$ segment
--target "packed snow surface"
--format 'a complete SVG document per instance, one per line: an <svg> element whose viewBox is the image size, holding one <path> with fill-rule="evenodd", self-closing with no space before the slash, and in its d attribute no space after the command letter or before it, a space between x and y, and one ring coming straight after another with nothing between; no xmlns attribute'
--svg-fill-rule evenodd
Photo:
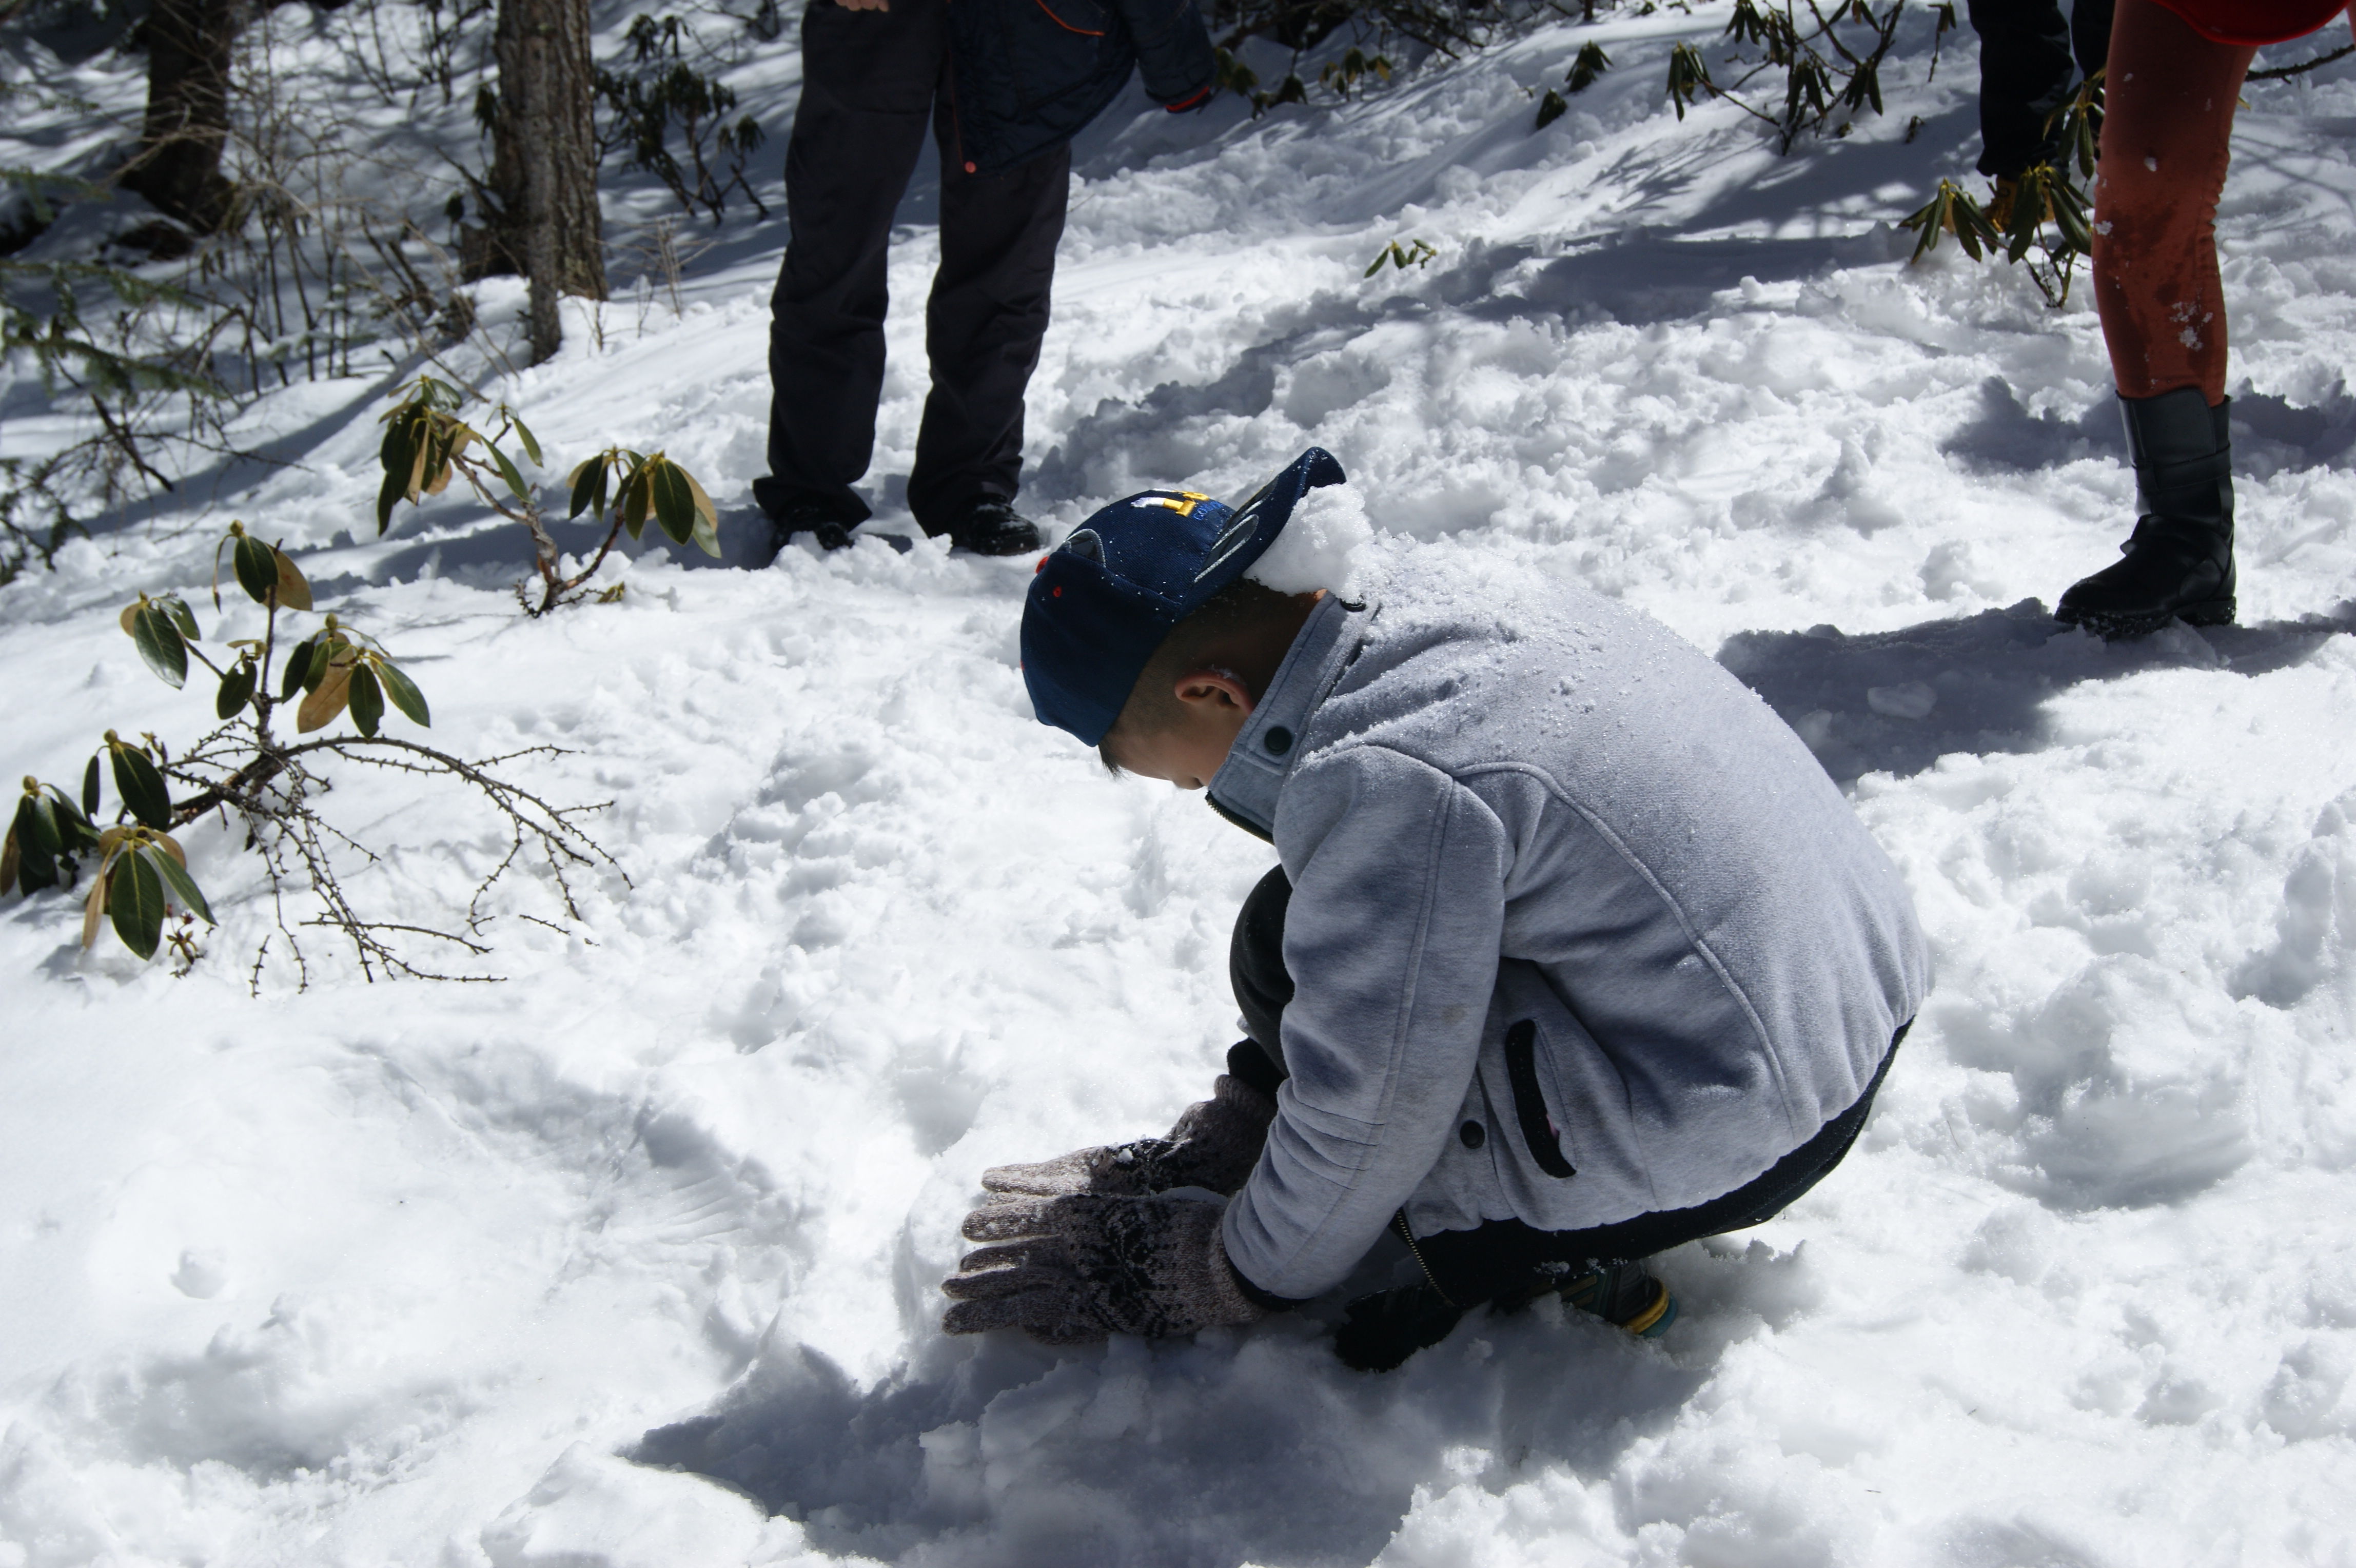
<svg viewBox="0 0 2356 1568"><path fill-rule="evenodd" d="M1553 25L1339 104L1168 118L1132 96L1085 138L1030 424L1027 504L1056 538L1109 499L1154 484L1240 497L1310 443L1339 456L1352 487L1269 571L1312 577L1403 551L1455 553L1593 584L1720 655L1807 739L1911 882L1940 980L1847 1166L1772 1224L1660 1259L1683 1316L1657 1344L1551 1310L1482 1315L1392 1375L1349 1372L1330 1353L1331 1302L1241 1331L1067 1352L939 1334L937 1289L983 1166L1160 1131L1206 1089L1234 1033L1224 964L1231 917L1270 852L1166 787L1118 779L1031 716L1015 660L1026 562L795 543L769 570L706 569L651 549L605 567L623 597L527 620L511 596L521 535L447 495L371 536L376 414L409 363L265 399L241 434L294 466L221 468L0 592L8 768L70 784L104 728L192 736L205 713L144 671L114 613L138 589L187 594L212 645L260 622L200 596L230 517L296 551L331 607L401 656L433 702L433 740L470 756L557 746L509 769L555 801L592 803L616 868L577 877L578 921L537 872L502 882L484 955L419 954L498 983L366 983L329 933L302 928L311 983L300 990L252 856L218 826L185 835L221 923L185 979L103 940L85 957L70 897L0 906L0 1564L992 1565L2082 1565L2356 1563L2356 608L2354 67L2248 90L2222 224L2241 479L2242 626L2107 646L2054 625L2044 606L2115 551L2132 502L2095 320L1947 247L1915 267L1892 223L1976 155L1969 33L1929 73L1932 15L1912 15L1881 115L1785 157L1727 104L1674 115L1659 87L1673 44L1717 39L1722 5ZM476 383L527 411L558 471L609 441L670 451L729 506L764 467L766 297L785 227L776 203L691 264L681 311L622 261L601 320L575 307L559 360ZM505 842L464 793L348 772L330 818L380 855L353 883L380 918L446 927ZM929 172L904 209L871 532L913 533L902 498L925 385L918 306L936 251ZM798 75L791 29L730 75L781 152ZM12 64L135 116L136 60L59 62L19 41ZM331 14L276 13L287 69L340 93ZM1615 66L1541 133L1532 100L1594 38ZM441 122L375 116L387 168L408 137L468 149L465 90ZM0 163L87 153L59 124L23 123ZM59 420L20 381L4 394L16 452ZM617 236L668 199L641 182L608 199ZM1392 239L1434 246L1428 266L1360 274ZM512 325L515 286L487 284L485 318Z"/></svg>

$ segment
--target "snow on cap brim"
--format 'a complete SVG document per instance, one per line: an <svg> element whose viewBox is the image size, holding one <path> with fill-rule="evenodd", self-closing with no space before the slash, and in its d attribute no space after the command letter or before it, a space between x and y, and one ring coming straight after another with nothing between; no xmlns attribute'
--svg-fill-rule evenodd
<svg viewBox="0 0 2356 1568"><path fill-rule="evenodd" d="M1245 573L1276 538L1309 489L1345 482L1344 471L1332 454L1312 446L1236 509L1184 490L1142 492L1101 509L1042 560L1026 596L1021 637L1023 676L1038 718L1093 746L1110 729L1151 653L1173 627Z"/></svg>

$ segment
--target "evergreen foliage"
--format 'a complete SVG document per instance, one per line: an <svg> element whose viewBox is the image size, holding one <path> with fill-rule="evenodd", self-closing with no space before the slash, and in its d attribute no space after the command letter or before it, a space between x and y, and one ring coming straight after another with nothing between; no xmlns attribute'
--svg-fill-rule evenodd
<svg viewBox="0 0 2356 1568"><path fill-rule="evenodd" d="M683 45L693 40L693 28L674 14L657 17L641 13L634 18L625 37L633 57L617 69L598 68L595 87L605 121L599 136L602 155L626 148L631 166L658 176L691 216L707 210L716 227L723 220L729 192L739 191L764 219L769 210L744 173L748 157L764 144L763 129L750 113L730 119L738 105L734 91L696 69L684 58ZM686 163L670 150L674 126Z"/></svg>
<svg viewBox="0 0 2356 1568"><path fill-rule="evenodd" d="M255 956L256 984L272 940L284 939L305 984L310 972L297 927L326 927L344 936L367 978L487 979L427 968L401 944L403 939L440 941L482 956L483 898L527 850L543 859L569 916L578 918L568 873L613 860L576 821L595 807L557 807L495 771L518 757L555 755L547 746L472 761L384 730L390 715L430 728L428 699L381 642L332 611L298 639L281 618L315 612L312 585L290 554L232 521L214 550L213 607L222 607L223 576L265 612L262 636L229 639L212 655L193 609L178 595L139 595L118 618L144 663L170 687L184 690L198 665L215 677L209 705L218 725L177 755L152 733L129 741L111 728L85 770L79 798L29 777L0 846L0 894L70 887L93 860L81 939L88 949L108 926L143 960L169 945L185 971L201 956L193 922L215 918L174 832L214 813L234 818L262 863L277 929ZM530 464L542 458L537 439L512 410L499 404L488 437L456 416L466 399L449 384L423 377L385 413L379 532L402 500L416 504L462 477L484 502L530 526L543 545L541 615L585 585L626 527L635 538L651 520L674 539L717 551L711 501L694 478L665 456L610 446L579 465L569 478L573 516L613 517L603 545L586 567L566 576L531 489L500 444L511 437ZM319 814L330 759L466 784L506 822L511 848L481 883L457 927L444 929L370 918L356 907L343 884L338 851L371 854ZM289 924L287 898L306 892L318 901L315 917ZM116 820L102 827L103 779L112 780ZM282 737L275 722L291 705L295 739ZM492 496L493 481L507 489L512 508Z"/></svg>
<svg viewBox="0 0 2356 1568"><path fill-rule="evenodd" d="M2104 93L2103 72L2096 71L2048 125L2058 155L2031 166L2017 177L1999 181L1985 205L1952 181L1942 179L1931 200L1901 221L1901 227L1920 235L1911 260L1918 261L1935 248L1950 233L1974 262L1998 255L2025 268L2050 305L2058 309L2067 305L2077 263L2092 252L2092 199L2087 188L2096 168Z"/></svg>

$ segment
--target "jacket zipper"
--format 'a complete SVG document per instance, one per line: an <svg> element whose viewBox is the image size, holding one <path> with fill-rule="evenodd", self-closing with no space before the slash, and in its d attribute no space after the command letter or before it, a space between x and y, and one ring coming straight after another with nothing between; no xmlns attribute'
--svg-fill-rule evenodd
<svg viewBox="0 0 2356 1568"><path fill-rule="evenodd" d="M947 100L955 147L954 159L966 174L971 175L977 172L977 165L965 156L962 145L962 127L956 90L956 72L953 54L948 63L944 95Z"/></svg>
<svg viewBox="0 0 2356 1568"><path fill-rule="evenodd" d="M1458 1305L1438 1282L1418 1245L1402 1208L1395 1213L1392 1227L1404 1241L1433 1290L1451 1306Z"/></svg>

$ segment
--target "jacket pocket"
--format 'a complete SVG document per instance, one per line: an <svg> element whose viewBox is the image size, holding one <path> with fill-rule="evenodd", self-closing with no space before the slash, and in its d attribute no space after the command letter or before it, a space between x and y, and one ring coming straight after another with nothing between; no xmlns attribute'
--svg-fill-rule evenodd
<svg viewBox="0 0 2356 1568"><path fill-rule="evenodd" d="M1058 114L1055 106L1086 102L1089 114L1127 79L1132 45L1115 16L1092 0L999 0L1005 21L1005 55L1012 100L1024 116L1053 116L1066 135L1079 129L1087 116ZM1120 81L1105 80L1117 65Z"/></svg>
<svg viewBox="0 0 2356 1568"><path fill-rule="evenodd" d="M1091 0L1031 0L1036 8L1058 27L1071 34L1090 38L1102 38L1110 29L1110 17Z"/></svg>
<svg viewBox="0 0 2356 1568"><path fill-rule="evenodd" d="M1536 1058L1537 1026L1533 1020L1522 1019L1511 1025L1505 1035L1504 1047L1510 1090L1518 1126L1532 1158L1543 1172L1558 1178L1570 1178L1577 1171L1561 1152L1558 1138L1547 1113L1538 1079Z"/></svg>

